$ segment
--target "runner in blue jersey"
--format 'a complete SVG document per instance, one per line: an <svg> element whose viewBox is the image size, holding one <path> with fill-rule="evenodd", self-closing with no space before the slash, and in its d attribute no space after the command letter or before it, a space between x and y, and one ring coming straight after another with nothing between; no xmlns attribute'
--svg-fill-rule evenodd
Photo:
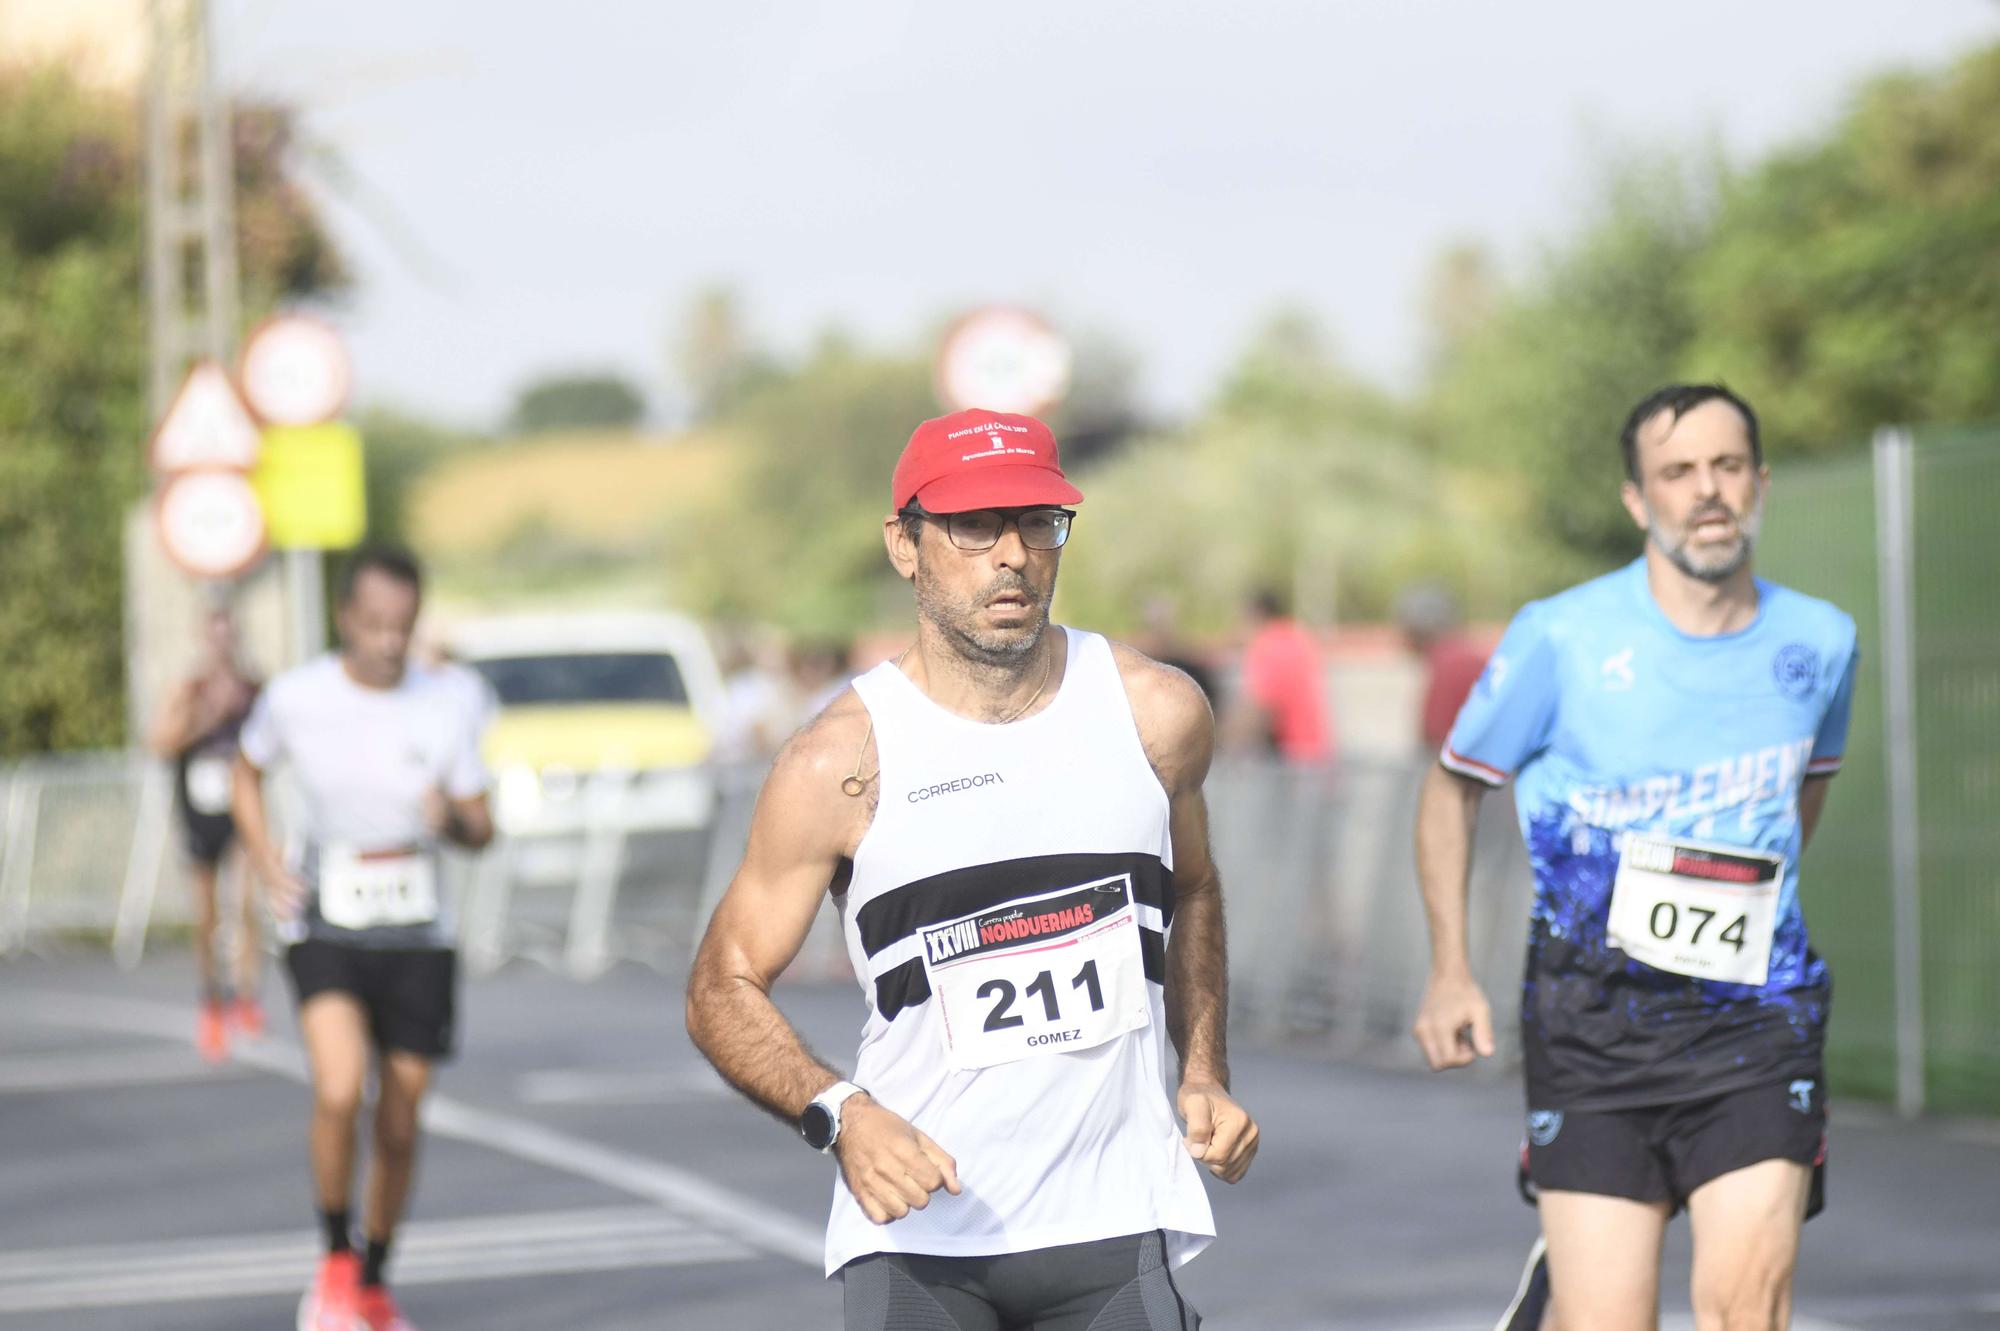
<svg viewBox="0 0 2000 1331"><path fill-rule="evenodd" d="M1623 503L1646 537L1642 559L1519 611L1458 719L1420 801L1418 869L1431 931L1432 971L1414 1033L1433 1069L1461 1066L1493 1051L1490 1010L1466 960L1466 898L1474 822L1482 794L1511 780L1536 882L1521 1008L1528 1109L1522 1188L1540 1206L1552 1307L1543 1328L1650 1331L1657 1325L1660 1244L1669 1215L1685 1206L1694 1231L1693 1304L1700 1329L1786 1327L1801 1221L1820 1204L1825 1114L1822 1056L1829 995L1828 968L1807 942L1797 867L1843 753L1857 660L1854 620L1830 604L1754 577L1750 561L1768 481L1752 409L1724 387L1672 385L1645 398L1625 422Z"/></svg>

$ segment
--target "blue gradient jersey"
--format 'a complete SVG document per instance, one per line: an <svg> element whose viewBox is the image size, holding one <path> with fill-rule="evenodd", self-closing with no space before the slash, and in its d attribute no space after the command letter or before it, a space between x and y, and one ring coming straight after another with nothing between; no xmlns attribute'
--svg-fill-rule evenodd
<svg viewBox="0 0 2000 1331"><path fill-rule="evenodd" d="M1449 770L1497 786L1511 779L1537 885L1521 1006L1529 1099L1535 1107L1603 1110L1678 1102L1795 1077L1819 1077L1829 990L1826 965L1810 948L1797 896L1802 780L1837 772L1846 738L1857 657L1854 620L1829 603L1760 580L1758 617L1740 632L1701 638L1676 630L1651 595L1642 560L1519 611L1457 719L1441 759Z"/></svg>

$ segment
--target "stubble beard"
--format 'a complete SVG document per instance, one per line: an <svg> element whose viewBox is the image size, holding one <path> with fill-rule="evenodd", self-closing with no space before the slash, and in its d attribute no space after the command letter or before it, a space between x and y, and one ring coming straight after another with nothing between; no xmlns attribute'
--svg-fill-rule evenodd
<svg viewBox="0 0 2000 1331"><path fill-rule="evenodd" d="M1678 534L1666 528L1648 504L1648 537L1674 566L1689 577L1712 584L1724 582L1748 565L1756 543L1761 521L1761 500L1753 502L1747 511L1739 513L1723 505L1713 505L1692 512ZM1691 549L1694 530L1701 518L1720 509L1736 523L1736 538L1732 545L1709 555L1698 555Z"/></svg>
<svg viewBox="0 0 2000 1331"><path fill-rule="evenodd" d="M940 586L926 559L919 555L914 587L918 616L938 631L957 653L969 663L990 669L1017 670L1035 655L1048 628L1047 599L1023 577L1003 575L986 585L967 602L957 601ZM993 597L1004 592L1016 592L1027 599L1030 616L1023 628L997 631L984 628L978 622L979 609Z"/></svg>

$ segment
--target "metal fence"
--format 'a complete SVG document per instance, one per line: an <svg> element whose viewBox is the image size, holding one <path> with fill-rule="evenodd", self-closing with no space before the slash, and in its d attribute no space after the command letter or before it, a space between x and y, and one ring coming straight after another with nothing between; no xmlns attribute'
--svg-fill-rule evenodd
<svg viewBox="0 0 2000 1331"><path fill-rule="evenodd" d="M1802 898L1815 942L1832 966L1836 989L1829 1049L1829 1078L1839 1092L1897 1100L1905 1110L2000 1112L2000 973L1993 960L2000 934L2000 633L2000 594L1992 571L2000 548L1990 515L2000 510L2000 428L1882 432L1872 454L1779 467L1760 547L1759 566L1764 575L1835 602L1856 617L1865 662L1847 754L1818 834L1802 865Z"/></svg>
<svg viewBox="0 0 2000 1331"><path fill-rule="evenodd" d="M1342 1050L1414 1055L1406 1036L1427 966L1427 946L1409 858L1416 791L1427 763L1350 762L1337 775L1225 760L1209 779L1212 833L1228 894L1235 1029L1244 1038L1314 1040ZM587 981L621 960L679 970L742 855L763 768L750 766L715 770L714 819L696 832L664 833L627 829L619 815L622 776L602 773L586 794L586 831L570 838L500 840L482 857L453 856L446 872L467 968L477 974L523 958ZM191 917L179 876L166 769L140 756L90 754L31 760L0 772L0 805L7 813L0 853L0 953L110 941L121 963L136 963L152 930L185 926ZM1516 993L1529 883L1509 800L1499 798L1483 817L1472 927L1477 964L1501 1009ZM825 907L790 973L821 978L849 973L834 910Z"/></svg>

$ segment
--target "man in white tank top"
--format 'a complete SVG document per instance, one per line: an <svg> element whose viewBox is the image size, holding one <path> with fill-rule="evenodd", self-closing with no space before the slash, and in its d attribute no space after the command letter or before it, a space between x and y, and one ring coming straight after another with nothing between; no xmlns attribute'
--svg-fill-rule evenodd
<svg viewBox="0 0 2000 1331"><path fill-rule="evenodd" d="M1047 614L1079 493L1063 476L1053 434L1031 417L967 410L919 425L896 467L884 536L892 566L914 585L917 640L902 656L860 677L781 751L760 797L745 858L711 921L689 978L686 1022L696 1044L734 1086L838 1160L825 1269L842 1274L848 1331L1074 1331L1198 1327L1170 1272L1210 1241L1214 1225L1196 1164L1231 1184L1245 1175L1257 1148L1257 1126L1229 1094L1224 1039L1226 981L1220 884L1209 854L1202 787L1213 748L1213 716L1188 676L1096 635L1050 625ZM851 1080L806 1048L768 996L830 891L838 906L867 1013Z"/></svg>

